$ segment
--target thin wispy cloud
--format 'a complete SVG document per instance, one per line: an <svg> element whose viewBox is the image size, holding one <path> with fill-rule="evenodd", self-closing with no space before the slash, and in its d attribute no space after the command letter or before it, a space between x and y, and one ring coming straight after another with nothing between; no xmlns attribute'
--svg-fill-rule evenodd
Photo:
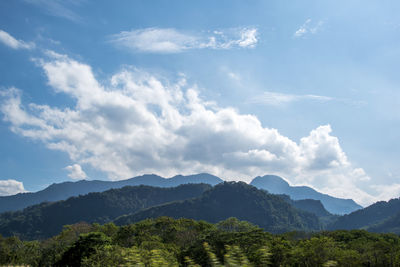
<svg viewBox="0 0 400 267"><path fill-rule="evenodd" d="M172 28L147 28L143 29L137 29L129 31L123 31L110 37L111 42L119 46L130 49L135 52L156 53L178 53L194 49L221 49L244 48L254 48L258 41L258 33L256 28L238 28L209 32L199 32L195 33L182 31Z"/></svg>
<svg viewBox="0 0 400 267"><path fill-rule="evenodd" d="M306 100L312 101L325 102L330 101L335 99L335 98L324 96L309 94L303 95L287 94L275 92L267 91L266 90L263 94L253 97L248 100L248 103L258 104L262 104L278 106L291 103L294 102Z"/></svg>
<svg viewBox="0 0 400 267"><path fill-rule="evenodd" d="M313 23L312 20L313 19L307 19L304 23L304 24L299 27L294 34L295 39L296 38L299 38L304 37L309 34L315 34L320 31L324 23L322 20L318 21L317 23Z"/></svg>
<svg viewBox="0 0 400 267"><path fill-rule="evenodd" d="M0 30L0 42L9 47L13 49L31 49L35 48L35 44L31 42L27 42L20 40L18 40L8 33L2 30Z"/></svg>
<svg viewBox="0 0 400 267"><path fill-rule="evenodd" d="M234 72L228 72L227 74L229 78L236 81L240 81L241 79L240 75Z"/></svg>
<svg viewBox="0 0 400 267"><path fill-rule="evenodd" d="M82 17L78 15L74 10L73 12L73 8L78 6L85 2L84 0L25 0L25 2L35 5L40 8L43 8L48 14L56 17L60 17L75 22L80 22L82 21Z"/></svg>

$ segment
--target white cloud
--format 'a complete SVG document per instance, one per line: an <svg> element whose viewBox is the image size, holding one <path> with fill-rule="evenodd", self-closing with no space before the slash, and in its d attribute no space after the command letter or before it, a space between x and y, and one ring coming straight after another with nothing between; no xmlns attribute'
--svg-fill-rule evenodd
<svg viewBox="0 0 400 267"><path fill-rule="evenodd" d="M365 106L368 102L363 101L348 99L317 95L309 94L301 95L281 93L269 91L264 91L262 94L251 97L247 100L247 103L252 104L261 104L275 106L284 106L295 102L304 101L310 101L326 103L325 102L333 101L352 106L359 107Z"/></svg>
<svg viewBox="0 0 400 267"><path fill-rule="evenodd" d="M83 179L87 178L87 176L85 172L84 172L79 164L75 164L65 167L66 170L69 171L68 177L70 177L72 179Z"/></svg>
<svg viewBox="0 0 400 267"><path fill-rule="evenodd" d="M233 79L231 80L240 81L241 79L241 78L239 74L232 72L228 72L227 74L229 78Z"/></svg>
<svg viewBox="0 0 400 267"><path fill-rule="evenodd" d="M239 41L238 39L238 45L242 47L253 47L257 44L258 40L257 38L258 32L257 34L257 29L253 28L249 29L243 29L240 31L241 37Z"/></svg>
<svg viewBox="0 0 400 267"><path fill-rule="evenodd" d="M372 185L371 187L375 189L378 194L377 199L387 201L394 198L399 198L400 196L400 184L396 183L389 185Z"/></svg>
<svg viewBox="0 0 400 267"><path fill-rule="evenodd" d="M246 48L251 48L255 47L258 41L258 34L256 28L239 28L203 33L192 33L180 31L172 28L147 28L143 29L138 29L130 31L125 31L111 36L111 41L116 44L136 52L159 53L177 53L193 49L229 49L237 47Z"/></svg>
<svg viewBox="0 0 400 267"><path fill-rule="evenodd" d="M275 92L267 91L266 91L261 95L250 98L248 102L251 103L256 104L262 104L278 106L285 104L288 104L292 102L295 102L303 100L307 100L323 102L334 100L334 98L326 96L313 95L311 94L303 95L287 94Z"/></svg>
<svg viewBox="0 0 400 267"><path fill-rule="evenodd" d="M62 0L25 0L25 2L38 6L39 8L43 8L48 14L56 17L60 17L75 22L81 22L82 18L74 11L73 12L73 8L79 6L86 1L84 0L66 0L68 1Z"/></svg>
<svg viewBox="0 0 400 267"><path fill-rule="evenodd" d="M0 180L0 196L4 196L13 195L20 193L26 192L26 190L24 188L23 183L15 180L10 179L8 180Z"/></svg>
<svg viewBox="0 0 400 267"><path fill-rule="evenodd" d="M18 40L16 39L8 33L2 30L0 30L0 42L12 48L13 49L33 49L35 46L35 44L31 42L27 43L21 40Z"/></svg>
<svg viewBox="0 0 400 267"><path fill-rule="evenodd" d="M216 103L204 101L193 87L189 86L183 78L175 84L134 68L126 68L112 76L108 83L100 83L95 77L90 66L73 60L66 56L49 53L51 59L38 61L47 76L48 82L55 92L62 93L74 100L76 105L61 109L54 106L22 103L20 91L14 88L1 92L2 100L1 110L12 131L28 138L42 141L48 148L66 152L73 161L80 165L85 164L108 174L110 179L122 179L145 173L156 173L166 176L204 172L213 173L229 180L241 179L247 181L257 175L273 173L283 176L293 184L313 185L316 189L342 197L352 198L364 205L376 199L358 188L356 184L369 179L362 169L353 167L340 146L338 138L331 135L332 128L328 125L321 126L313 130L298 143L282 135L275 129L264 127L257 117L240 113L232 108L221 108ZM73 164L69 169L78 170Z"/></svg>
<svg viewBox="0 0 400 267"><path fill-rule="evenodd" d="M308 34L316 34L322 27L324 23L323 21L319 21L316 23L312 24L312 20L311 19L307 19L301 27L294 33L294 37L297 38L303 37Z"/></svg>

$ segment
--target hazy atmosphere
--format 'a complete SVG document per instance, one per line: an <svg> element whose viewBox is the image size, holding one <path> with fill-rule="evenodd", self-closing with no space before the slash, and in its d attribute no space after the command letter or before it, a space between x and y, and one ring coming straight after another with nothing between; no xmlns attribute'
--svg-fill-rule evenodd
<svg viewBox="0 0 400 267"><path fill-rule="evenodd" d="M306 185L335 197L352 198L362 206L400 196L400 89L399 63L400 59L400 1L164 1L6 0L0 3L0 195L10 195L26 191L38 191L53 183L83 179L120 180L151 173L166 177L182 174L209 173L229 181L249 181L258 175L273 174L283 177L292 185Z"/></svg>

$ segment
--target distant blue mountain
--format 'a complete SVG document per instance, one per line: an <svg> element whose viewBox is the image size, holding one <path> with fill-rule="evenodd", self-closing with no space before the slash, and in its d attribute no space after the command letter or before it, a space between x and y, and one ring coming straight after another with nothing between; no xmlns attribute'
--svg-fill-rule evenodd
<svg viewBox="0 0 400 267"><path fill-rule="evenodd" d="M29 206L45 202L64 200L70 197L75 196L84 195L93 192L103 192L110 189L121 188L125 186L129 186L144 185L160 187L174 187L182 184L195 183L202 183L214 185L224 182L219 177L205 173L185 176L181 175L177 175L171 178L164 178L160 176L152 174L139 176L125 180L117 181L84 180L73 182L65 182L51 185L43 190L31 193L22 193L11 196L4 196L0 197L0 212L20 210ZM343 199L332 197L328 195L320 193L309 187L303 186L290 186L285 180L280 177L272 175L266 175L266 176L254 178L250 184L274 194L284 194L289 195L291 199L296 200L309 199L320 200L325 208L332 214L347 214L362 207L350 199Z"/></svg>
<svg viewBox="0 0 400 267"><path fill-rule="evenodd" d="M351 199L343 199L330 196L326 194L321 193L309 187L305 186L291 186L282 178L278 176L272 175L266 175L266 176L254 178L250 184L260 189L266 190L270 193L275 194L284 194L289 195L291 199L295 200L308 199L320 200L327 211L333 214L337 214L341 215L350 213L356 210L362 209L363 208Z"/></svg>
<svg viewBox="0 0 400 267"><path fill-rule="evenodd" d="M103 192L110 189L121 188L125 186L129 186L144 185L160 187L174 187L182 184L195 183L203 183L213 185L223 182L223 180L215 176L205 173L185 176L179 175L170 178L165 178L152 174L139 176L125 180L117 181L84 180L73 182L65 182L57 184L53 184L41 191L30 193L22 193L10 196L0 196L0 212L20 210L29 206L45 202L64 200L70 197L75 196L84 195L93 192Z"/></svg>

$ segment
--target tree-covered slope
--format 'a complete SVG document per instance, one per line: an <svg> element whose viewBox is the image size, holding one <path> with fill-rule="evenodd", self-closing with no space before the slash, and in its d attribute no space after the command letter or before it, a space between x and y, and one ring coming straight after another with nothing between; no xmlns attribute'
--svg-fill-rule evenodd
<svg viewBox="0 0 400 267"><path fill-rule="evenodd" d="M169 216L175 218L189 218L199 220L203 220L214 223L232 217L251 222L271 232L281 232L293 230L318 230L322 228L316 215L296 209L279 196L269 194L250 185L240 182L236 183L230 182L226 182L217 185L207 191L201 196L194 199L166 204L140 211L135 214L119 217L114 223L122 225L140 221L147 218L155 218L161 216Z"/></svg>
<svg viewBox="0 0 400 267"><path fill-rule="evenodd" d="M341 215L349 213L362 208L362 207L355 202L351 199L343 199L330 196L326 194L323 194L309 187L305 186L291 186L282 178L278 176L272 175L266 175L262 177L255 177L250 184L255 186L260 189L264 189L273 194L284 194L289 195L291 199L295 200L308 199L320 200L327 211L333 214L337 214Z"/></svg>
<svg viewBox="0 0 400 267"><path fill-rule="evenodd" d="M399 212L394 215L384 220L383 220L376 224L372 225L367 228L367 230L371 232L384 233L394 233L398 235L400 235L400 212Z"/></svg>
<svg viewBox="0 0 400 267"><path fill-rule="evenodd" d="M319 217L332 216L332 214L327 211L324 207L321 201L312 199L292 200L288 195L282 194L277 195L282 198L287 202L296 208L300 210L306 211L314 214L318 216Z"/></svg>
<svg viewBox="0 0 400 267"><path fill-rule="evenodd" d="M381 201L376 203L369 206L365 208L351 213L338 218L338 220L331 224L328 228L331 229L354 229L367 228L376 224L382 223L383 221L388 219L394 215L400 212L400 199L393 199L387 202ZM381 228L383 233L387 231L383 231L384 228ZM389 224L391 223L387 222Z"/></svg>
<svg viewBox="0 0 400 267"><path fill-rule="evenodd" d="M141 209L164 203L180 200L188 199L199 196L205 191L211 188L211 185L201 184L188 184L172 188L162 188L146 186L129 187L124 187L120 189L113 189L100 193L92 193L82 196L70 198L64 201L60 201L51 203L44 203L28 207L22 211L11 212L7 212L0 214L0 234L6 236L17 235L24 239L39 239L51 236L59 233L64 225L71 224L84 221L90 223L94 222L103 223L108 222L121 215L135 212Z"/></svg>
<svg viewBox="0 0 400 267"><path fill-rule="evenodd" d="M318 218L321 224L324 229L330 224L336 220L340 215L335 215L330 213L325 209L320 200L309 199L293 200L287 195L285 195L281 194L280 197L297 209L315 214Z"/></svg>
<svg viewBox="0 0 400 267"><path fill-rule="evenodd" d="M196 183L203 183L213 185L220 183L222 180L215 176L204 173L186 176L178 175L171 178L164 178L154 174L138 176L127 180L115 181L85 180L74 182L65 182L57 184L52 184L43 190L36 192L21 193L10 196L0 196L0 212L20 210L29 206L45 202L49 202L63 200L73 196L77 196L87 194L93 192L102 192L110 189L119 188L126 186L130 186L145 185L161 187L174 187L181 184Z"/></svg>

